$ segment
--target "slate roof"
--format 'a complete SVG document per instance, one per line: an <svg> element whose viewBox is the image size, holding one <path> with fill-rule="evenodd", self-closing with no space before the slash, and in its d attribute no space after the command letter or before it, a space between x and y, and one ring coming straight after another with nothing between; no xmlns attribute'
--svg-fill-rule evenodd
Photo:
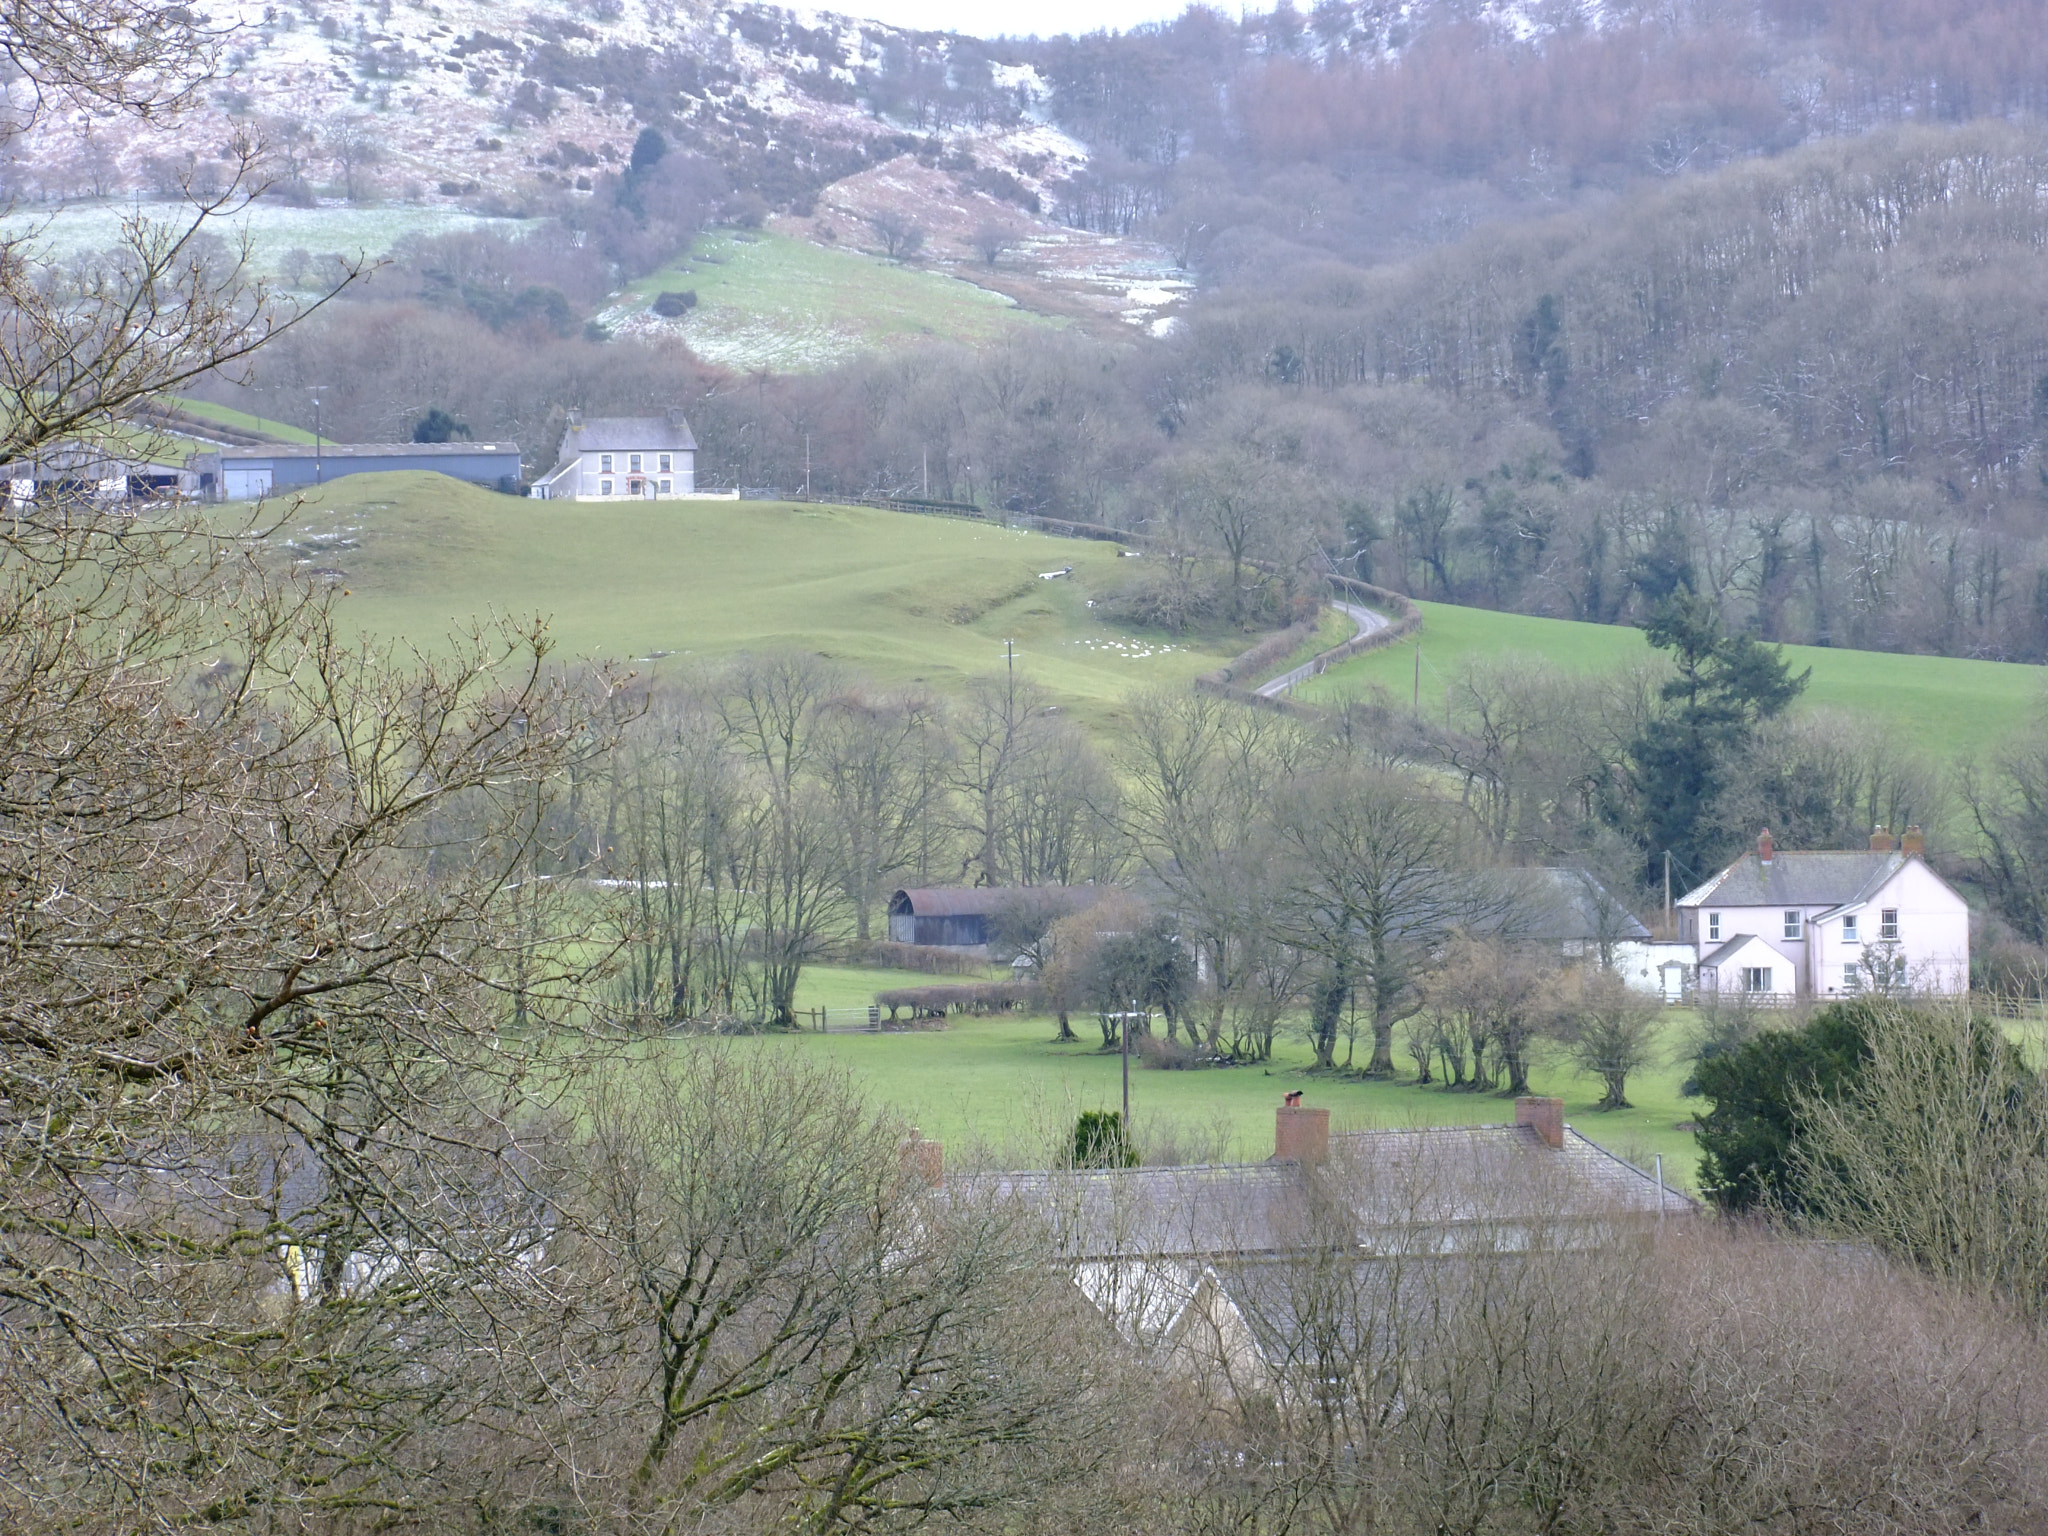
<svg viewBox="0 0 2048 1536"><path fill-rule="evenodd" d="M376 443L270 444L224 447L213 455L227 462L254 460L315 460L378 457L457 457L481 454L518 454L516 443L459 441L444 443Z"/></svg>
<svg viewBox="0 0 2048 1536"><path fill-rule="evenodd" d="M1331 1136L1331 1171L1345 1191L1364 1246L1373 1247L1376 1233L1393 1229L1473 1223L1493 1225L1542 1220L1581 1220L1620 1214L1658 1214L1695 1211L1696 1201L1667 1185L1661 1191L1653 1175L1610 1153L1567 1126L1562 1148L1550 1149L1532 1127L1506 1124L1370 1131Z"/></svg>
<svg viewBox="0 0 2048 1536"><path fill-rule="evenodd" d="M1854 850L1850 851L1777 851L1768 865L1752 852L1678 900L1677 906L1831 907L1857 904L1867 900L1912 857L1897 851Z"/></svg>
<svg viewBox="0 0 2048 1536"><path fill-rule="evenodd" d="M695 451L697 443L687 421L678 415L674 417L595 418L567 427L557 464L565 464L584 453L632 451L659 452Z"/></svg>
<svg viewBox="0 0 2048 1536"><path fill-rule="evenodd" d="M1557 941L1611 942L1647 940L1651 931L1588 873L1573 868L1533 867L1506 869L1496 872L1511 893L1516 909L1503 927L1529 938Z"/></svg>
<svg viewBox="0 0 2048 1536"><path fill-rule="evenodd" d="M948 1178L948 1190L1018 1200L1038 1210L1049 1225L1060 1257L1072 1261L1177 1258L1286 1251L1298 1246L1308 1225L1308 1189L1294 1163L1270 1163L1097 1170L1003 1172Z"/></svg>
<svg viewBox="0 0 2048 1536"><path fill-rule="evenodd" d="M1022 896L1063 898L1076 910L1092 903L1101 893L1100 888L1089 886L1011 886L1003 887L902 888L891 896L888 909L892 915L937 916L990 916L1000 910L1007 901Z"/></svg>
<svg viewBox="0 0 2048 1536"><path fill-rule="evenodd" d="M1528 1126L1496 1125L1371 1131L1331 1136L1328 1171L1310 1180L1295 1162L965 1175L947 1183L961 1197L1018 1198L1042 1212L1063 1260L1101 1265L1154 1260L1211 1261L1342 1248L1367 1254L1405 1250L1417 1228L1502 1227L1549 1221L1583 1222L1622 1215L1695 1212L1696 1202L1567 1128L1562 1149L1551 1149Z"/></svg>
<svg viewBox="0 0 2048 1536"><path fill-rule="evenodd" d="M1791 963L1792 957L1786 956L1782 950L1761 935L1751 934L1736 934L1700 958L1698 964L1704 967L1719 965L1748 945L1761 944L1774 955Z"/></svg>

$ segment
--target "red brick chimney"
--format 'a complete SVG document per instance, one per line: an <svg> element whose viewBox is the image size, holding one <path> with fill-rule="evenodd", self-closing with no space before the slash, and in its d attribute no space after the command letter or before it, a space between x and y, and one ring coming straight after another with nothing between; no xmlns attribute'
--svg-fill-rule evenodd
<svg viewBox="0 0 2048 1536"><path fill-rule="evenodd" d="M1881 824L1874 828L1869 841L1870 851L1892 852L1896 846L1887 828Z"/></svg>
<svg viewBox="0 0 2048 1536"><path fill-rule="evenodd" d="M937 1189L944 1180L943 1144L924 1139L914 1126L899 1147L900 1166L907 1180Z"/></svg>
<svg viewBox="0 0 2048 1536"><path fill-rule="evenodd" d="M1924 857L1925 852L1924 835L1922 828L1917 825L1909 825L1901 840L1900 850L1906 855Z"/></svg>
<svg viewBox="0 0 2048 1536"><path fill-rule="evenodd" d="M1772 862L1774 849L1772 835L1768 829L1764 829L1759 836L1757 842L1758 855L1762 864L1768 865Z"/></svg>
<svg viewBox="0 0 2048 1536"><path fill-rule="evenodd" d="M1276 1110L1275 1160L1294 1161L1307 1165L1325 1163L1328 1157L1330 1111L1326 1108L1309 1108L1299 1103L1299 1094L1289 1094L1289 1101Z"/></svg>
<svg viewBox="0 0 2048 1536"><path fill-rule="evenodd" d="M1548 1147L1562 1150L1564 1131L1564 1100L1560 1098L1542 1097L1521 1097L1516 1100L1516 1126L1532 1128Z"/></svg>

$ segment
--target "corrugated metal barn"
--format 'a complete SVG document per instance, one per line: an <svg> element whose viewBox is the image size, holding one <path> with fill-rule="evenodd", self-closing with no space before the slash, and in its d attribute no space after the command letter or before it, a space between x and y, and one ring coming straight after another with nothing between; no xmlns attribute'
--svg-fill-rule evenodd
<svg viewBox="0 0 2048 1536"><path fill-rule="evenodd" d="M515 443L440 443L273 445L230 447L194 456L190 466L198 476L200 494L211 499L251 500L278 492L322 484L351 474L422 469L496 489L517 492L521 482L520 451Z"/></svg>
<svg viewBox="0 0 2048 1536"><path fill-rule="evenodd" d="M995 917L1008 904L1020 901L1051 902L1058 910L1077 911L1097 901L1102 891L1092 886L1027 886L1019 887L991 887L907 888L896 891L888 903L888 930L890 942L934 946L971 948L985 946L994 938Z"/></svg>

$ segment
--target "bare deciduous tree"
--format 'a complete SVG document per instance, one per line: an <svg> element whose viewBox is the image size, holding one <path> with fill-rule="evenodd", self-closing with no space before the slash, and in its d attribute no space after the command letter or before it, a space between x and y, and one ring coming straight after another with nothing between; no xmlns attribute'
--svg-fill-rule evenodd
<svg viewBox="0 0 2048 1536"><path fill-rule="evenodd" d="M927 236L924 226L908 215L892 209L882 209L867 215L865 221L880 243L884 253L890 260L905 261L916 255L924 246Z"/></svg>
<svg viewBox="0 0 2048 1536"><path fill-rule="evenodd" d="M600 1101L576 1218L593 1322L571 1437L580 1462L563 1464L564 1486L598 1518L653 1528L754 1530L771 1518L822 1532L997 1510L1020 1517L1042 1496L1086 1478L1110 1451L1115 1377L1103 1352L1074 1330L1065 1279L1037 1261L1041 1239L1033 1214L991 1194L933 1186L918 1150L895 1122L870 1110L846 1077L784 1055L700 1047L616 1080Z"/></svg>
<svg viewBox="0 0 2048 1536"><path fill-rule="evenodd" d="M1015 226L996 223L986 223L976 228L971 238L972 246L990 268L997 266L1003 257L1017 248L1022 238L1021 233Z"/></svg>
<svg viewBox="0 0 2048 1536"><path fill-rule="evenodd" d="M1657 1047L1656 1024L1662 1007L1658 999L1634 990L1614 971L1597 965L1579 965L1556 974L1545 989L1540 1006L1547 1015L1549 1031L1577 1067L1602 1080L1604 1091L1598 1107L1604 1110L1630 1108L1625 1087L1629 1075L1652 1061Z"/></svg>

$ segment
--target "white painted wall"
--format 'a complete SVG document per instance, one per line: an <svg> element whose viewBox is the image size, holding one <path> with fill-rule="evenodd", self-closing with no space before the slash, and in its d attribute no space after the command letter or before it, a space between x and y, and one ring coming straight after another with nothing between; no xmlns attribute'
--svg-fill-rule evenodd
<svg viewBox="0 0 2048 1536"><path fill-rule="evenodd" d="M1712 967L1703 964L1699 967L1698 986L1702 992L1717 992L1724 998L1746 996L1775 1003L1790 1003L1798 994L1798 966L1785 948L1754 934L1744 935L1746 941ZM1750 992L1743 985L1745 969L1768 968L1771 973L1771 985L1767 993Z"/></svg>
<svg viewBox="0 0 2048 1536"><path fill-rule="evenodd" d="M1810 952L1816 997L1853 995L1845 983L1845 965L1858 965L1860 990L1871 990L1877 971L1903 960L1905 988L1917 992L1948 994L1966 992L1969 984L1969 917L1967 903L1922 863L1915 859L1904 864L1868 902L1856 909L1858 938L1847 941L1841 916L1813 925ZM1889 907L1899 911L1898 939L1890 942L1882 938L1881 913Z"/></svg>
<svg viewBox="0 0 2048 1536"><path fill-rule="evenodd" d="M613 468L609 474L601 466L606 455L596 451L580 452L574 477L576 499L653 499L694 494L694 452L670 450L671 470L665 473L659 469L660 451L640 450L642 491L636 496L629 487L636 474L631 468L633 451L610 451ZM659 489L663 479L671 482L668 491ZM612 483L609 494L603 489L605 481Z"/></svg>
<svg viewBox="0 0 2048 1536"><path fill-rule="evenodd" d="M1964 900L1917 858L1905 862L1865 904L1818 921L1816 915L1831 908L1802 908L1800 941L1783 939L1784 907L1702 907L1697 914L1697 953L1703 956L1727 940L1746 934L1758 936L1788 957L1800 991L1817 998L1839 997L1871 990L1877 981L1873 968L1903 959L1905 990L1947 994L1966 992L1969 984L1969 912ZM1899 910L1899 936L1895 942L1882 939L1881 914L1887 907ZM1858 938L1846 940L1844 917L1856 917ZM1858 985L1852 989L1846 982L1846 965L1858 966ZM1715 914L1719 916L1719 938L1710 936Z"/></svg>

